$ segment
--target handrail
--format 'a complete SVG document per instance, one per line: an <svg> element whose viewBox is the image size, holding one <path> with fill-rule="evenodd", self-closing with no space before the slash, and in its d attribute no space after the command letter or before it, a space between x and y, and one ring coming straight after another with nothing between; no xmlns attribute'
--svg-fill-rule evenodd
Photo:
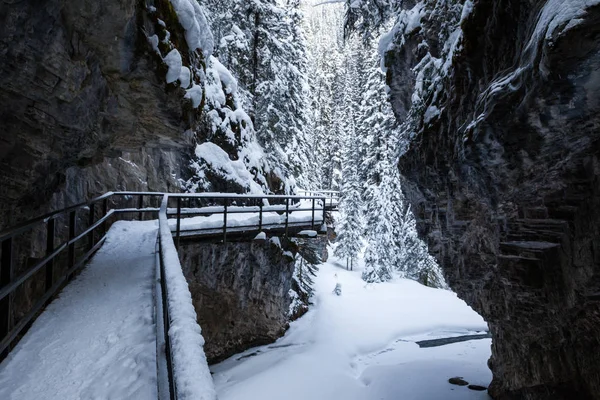
<svg viewBox="0 0 600 400"><path fill-rule="evenodd" d="M328 193L339 194L340 192L341 191L325 190L308 190L300 189L296 191L300 193Z"/></svg>
<svg viewBox="0 0 600 400"><path fill-rule="evenodd" d="M0 242L3 241L9 237L13 237L20 233L37 224L42 222L46 222L50 219L57 217L58 215L65 214L71 211L79 209L96 203L102 200L112 197L115 193L111 192L108 192L89 201L76 204L63 209L51 212L27 221L25 221L13 227L4 230L0 232Z"/></svg>
<svg viewBox="0 0 600 400"><path fill-rule="evenodd" d="M170 399L175 400L212 399L216 400L216 395L203 348L204 342L193 304L187 281L183 273L167 217L167 206L170 195L166 194L163 199L159 214L159 234L161 285L163 295L164 333ZM159 392L165 392L167 388L159 387Z"/></svg>
<svg viewBox="0 0 600 400"><path fill-rule="evenodd" d="M169 198L197 198L220 199L278 199L282 200L289 199L293 200L312 199L322 199L324 196L314 196L292 195L263 195L241 194L233 194L213 193L181 193L169 194Z"/></svg>
<svg viewBox="0 0 600 400"><path fill-rule="evenodd" d="M76 270L83 266L104 240L107 229L106 225L109 219L119 213L134 212L126 210L108 210L108 200L114 197L139 196L139 205L143 206L143 196L163 196L163 193L141 192L109 192L92 199L51 212L24 222L0 232L1 255L0 262L0 361L7 355L6 351L11 345L13 341L29 324L46 304L71 277ZM15 278L15 237L45 224L47 244L45 254L37 263L23 271ZM13 316L13 299L16 289L45 267L46 271L45 276L45 291L29 312L17 322L12 320ZM56 246L57 230L56 218L63 215L68 216L68 232L63 232L66 239ZM66 252L66 274L55 278L55 259ZM81 232L76 232L78 224L78 217L77 213L82 210L86 210L88 226ZM83 241L87 241L87 252L77 259L76 252L81 249L76 247ZM102 201L102 206L97 219L95 205ZM134 211L141 215L146 211L137 209ZM83 220L80 214L79 223ZM101 229L101 235L97 234Z"/></svg>

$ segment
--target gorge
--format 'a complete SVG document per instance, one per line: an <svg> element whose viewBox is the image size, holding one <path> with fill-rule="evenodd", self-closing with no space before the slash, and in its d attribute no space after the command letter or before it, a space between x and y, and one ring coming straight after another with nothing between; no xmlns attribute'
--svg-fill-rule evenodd
<svg viewBox="0 0 600 400"><path fill-rule="evenodd" d="M436 272L438 263L449 287L487 321L493 340L489 367L494 376L488 394L496 400L600 399L600 194L600 0L363 0L343 1L225 0L2 1L0 11L0 231L37 216L111 191L200 192L295 194L299 189L354 190L360 194L365 221L385 214L389 203L398 203L408 230L416 230L428 246L407 235L406 242L416 245L407 258L419 258L418 272L401 275L431 286L444 287ZM213 362L280 337L287 327L297 252L314 265L327 257L323 244L309 240L293 246L291 260L267 241L204 246L179 253L197 310L211 310L197 319L206 326L207 356ZM32 235L27 259L39 259L44 253L44 238ZM343 242L348 222L338 221ZM297 317L305 313L309 296L305 299ZM209 272L199 272L198 265L210 265ZM391 184L389 192L371 189ZM356 182L349 186L347 174L354 174ZM240 320L248 312L252 321Z"/></svg>

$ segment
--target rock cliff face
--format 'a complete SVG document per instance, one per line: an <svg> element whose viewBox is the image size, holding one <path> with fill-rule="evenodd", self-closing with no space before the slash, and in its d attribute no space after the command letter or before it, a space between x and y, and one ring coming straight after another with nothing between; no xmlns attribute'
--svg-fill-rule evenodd
<svg viewBox="0 0 600 400"><path fill-rule="evenodd" d="M451 287L488 321L493 338L491 366L494 376L489 393L496 399L600 399L600 182L600 6L580 1L503 0L469 2L473 9L462 13L462 50L454 55L452 72L443 83L444 97L438 102L439 116L422 124L414 142L399 163L406 180L405 190L414 207L420 230L443 266ZM397 115L406 115L410 92L397 89L405 87L406 72L422 59L422 40L429 41L429 50L435 53L435 29L425 23L422 29L409 35L404 47L389 58L389 79ZM563 18L570 8L583 11Z"/></svg>
<svg viewBox="0 0 600 400"><path fill-rule="evenodd" d="M301 254L307 260L313 260L317 263L327 259L326 238L322 237L290 241L285 239L251 240L224 243L214 243L182 242L179 251L179 255L206 343L204 349L211 364L252 347L271 343L283 335L295 313L292 309L292 298L308 296L300 301L308 302L310 295L302 291L304 287L298 287L297 274L302 265L297 264L297 253Z"/></svg>
<svg viewBox="0 0 600 400"><path fill-rule="evenodd" d="M80 201L103 192L116 189L178 191L180 185L176 178L186 177L186 166L192 151L192 137L183 133L192 126L182 111L183 89L166 88L160 64L151 54L146 35L154 30L154 25L143 1L123 0L65 2L58 0L40 2L27 0L15 2L2 2L0 10L0 119L3 125L0 134L0 228L45 210Z"/></svg>
<svg viewBox="0 0 600 400"><path fill-rule="evenodd" d="M280 247L270 241L255 241L220 243L186 243L180 246L179 254L184 272L187 279L206 343L204 349L210 363L217 362L251 347L270 343L282 336L286 329L289 321L288 314L291 299L289 295L294 269L294 257L285 255Z"/></svg>

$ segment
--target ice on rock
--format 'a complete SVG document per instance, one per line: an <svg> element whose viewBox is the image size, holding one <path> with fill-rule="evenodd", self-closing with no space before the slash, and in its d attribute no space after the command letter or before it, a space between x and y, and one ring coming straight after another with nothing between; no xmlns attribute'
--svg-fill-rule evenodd
<svg viewBox="0 0 600 400"><path fill-rule="evenodd" d="M274 237L270 239L270 242L274 244L275 245L280 248L282 247L281 244L279 237Z"/></svg>
<svg viewBox="0 0 600 400"><path fill-rule="evenodd" d="M298 233L299 236L316 237L317 235L317 231L311 230L304 230Z"/></svg>

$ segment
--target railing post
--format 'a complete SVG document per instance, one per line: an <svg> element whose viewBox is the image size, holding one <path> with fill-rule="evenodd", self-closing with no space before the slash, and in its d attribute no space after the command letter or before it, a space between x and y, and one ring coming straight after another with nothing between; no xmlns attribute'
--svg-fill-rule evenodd
<svg viewBox="0 0 600 400"><path fill-rule="evenodd" d="M223 216L224 214L223 233L223 242L225 245L226 241L227 225L227 215L228 205L227 198L225 198L224 203L224 211Z"/></svg>
<svg viewBox="0 0 600 400"><path fill-rule="evenodd" d="M289 198L290 197L286 198L286 211L285 230L285 235L287 238L288 234L289 218Z"/></svg>
<svg viewBox="0 0 600 400"><path fill-rule="evenodd" d="M180 242L181 222L181 197L177 197L177 215L176 236L176 248L179 249Z"/></svg>
<svg viewBox="0 0 600 400"><path fill-rule="evenodd" d="M55 219L51 218L47 224L47 235L46 256L50 255L54 251L55 241ZM52 259L47 262L45 269L46 272L45 285L46 292L50 290L53 285L54 263L54 259Z"/></svg>
<svg viewBox="0 0 600 400"><path fill-rule="evenodd" d="M263 203L264 203L262 198L260 198L259 201L259 232L263 231L262 230L263 214Z"/></svg>
<svg viewBox="0 0 600 400"><path fill-rule="evenodd" d="M2 288L10 283L12 279L13 259L13 255L12 236L2 242L2 251L0 263L0 288ZM11 327L11 319L12 309L11 299L12 295L9 295L0 300L0 340L4 339L9 334ZM3 358L4 354L0 354L0 358ZM8 350L2 353L6 354Z"/></svg>
<svg viewBox="0 0 600 400"><path fill-rule="evenodd" d="M104 217L107 215L108 211L108 198L107 198L103 200L103 212L102 217ZM107 222L106 220L102 222L102 236L105 236L107 232Z"/></svg>
<svg viewBox="0 0 600 400"><path fill-rule="evenodd" d="M75 209L69 213L69 234L68 238L70 241L75 238L76 212ZM68 246L68 268L69 270L74 266L75 262L75 243L70 243Z"/></svg>
<svg viewBox="0 0 600 400"><path fill-rule="evenodd" d="M313 198L312 201L312 213L311 226L311 230L314 230L315 212L315 198Z"/></svg>
<svg viewBox="0 0 600 400"><path fill-rule="evenodd" d="M94 223L94 214L95 204L93 203L89 206L88 227L88 228L92 226ZM93 229L88 235L88 250L91 250L95 244L94 237L95 233Z"/></svg>
<svg viewBox="0 0 600 400"><path fill-rule="evenodd" d="M140 209L141 210L143 208L143 204L144 196L140 194L138 204L138 209ZM143 212L140 211L138 217L138 220L141 221L142 221L143 217Z"/></svg>
<svg viewBox="0 0 600 400"><path fill-rule="evenodd" d="M322 198L323 206L323 219L322 223L323 225L325 224L326 214L326 197L324 197Z"/></svg>

